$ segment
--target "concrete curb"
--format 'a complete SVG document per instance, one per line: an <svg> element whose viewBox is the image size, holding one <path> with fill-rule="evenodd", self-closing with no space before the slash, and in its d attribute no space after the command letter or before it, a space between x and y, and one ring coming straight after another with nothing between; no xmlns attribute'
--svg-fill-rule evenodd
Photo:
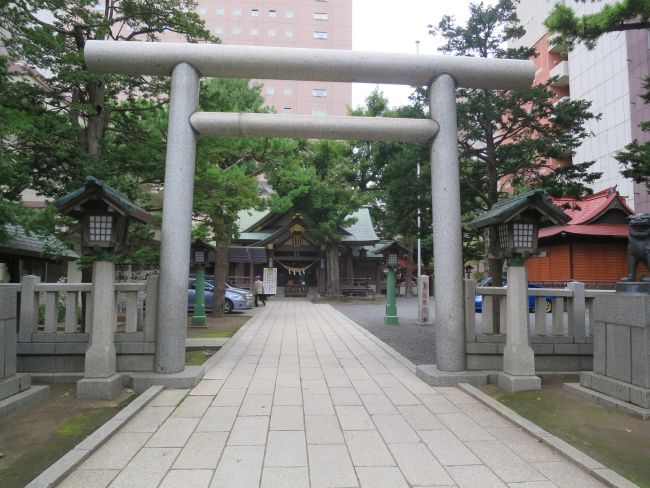
<svg viewBox="0 0 650 488"><path fill-rule="evenodd" d="M47 488L56 486L66 476L113 436L118 430L162 391L163 387L158 385L149 388L107 422L29 483L25 488Z"/></svg>
<svg viewBox="0 0 650 488"><path fill-rule="evenodd" d="M525 431L541 442L561 455L589 474L596 478L608 486L614 488L639 488L638 486L571 445L531 422L470 384L460 383L458 387L484 404L509 421Z"/></svg>
<svg viewBox="0 0 650 488"><path fill-rule="evenodd" d="M186 338L186 350L191 350L207 348L214 348L223 347L227 343L230 338L226 337L224 338Z"/></svg>

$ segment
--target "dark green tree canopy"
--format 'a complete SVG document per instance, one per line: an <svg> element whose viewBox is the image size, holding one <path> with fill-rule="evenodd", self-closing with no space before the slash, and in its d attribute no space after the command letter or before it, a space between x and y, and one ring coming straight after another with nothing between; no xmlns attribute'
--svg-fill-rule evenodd
<svg viewBox="0 0 650 488"><path fill-rule="evenodd" d="M578 43L583 43L590 49L594 48L599 38L606 33L645 29L650 28L650 3L646 0L623 0L610 4L604 5L601 11L590 15L578 16L569 6L557 5L546 20L545 24L551 33L556 35L555 42L561 42L571 48ZM642 142L635 140L617 153L616 158L621 165L621 174L639 183L645 183L650 190L650 142ZM643 97L644 103L650 103L650 78L646 78L644 87L646 92ZM650 122L646 121L640 124L642 131L650 134Z"/></svg>
<svg viewBox="0 0 650 488"><path fill-rule="evenodd" d="M558 3L545 21L545 25L551 34L556 35L555 40L571 48L577 43L584 43L588 48L593 48L600 37L606 33L650 28L650 3L646 0L623 0L610 4L605 4L599 12L579 17L570 6ZM586 0L579 0L584 4ZM592 4L596 0L591 0Z"/></svg>
<svg viewBox="0 0 650 488"><path fill-rule="evenodd" d="M7 48L7 58L0 59L0 175L0 223L12 222L28 228L43 219L20 207L20 194L28 188L47 198L53 199L81 185L87 175L92 175L125 192L133 199L141 201L150 194L142 190L141 183L162 184L166 125L166 111L161 109L167 101L168 80L160 78L95 75L87 70L83 61L83 52L86 41L93 39L109 39L117 41L156 41L165 33L178 34L178 39L193 42L201 40L219 42L205 28L203 21L194 11L197 3L185 0L163 0L155 2L147 0L105 1L85 0L19 0L0 2L0 43ZM33 227L35 231L43 232L50 229Z"/></svg>
<svg viewBox="0 0 650 488"><path fill-rule="evenodd" d="M506 190L513 191L541 186L554 195L584 193L590 191L585 184L598 178L601 174L589 172L593 162L572 161L577 148L588 134L584 123L594 116L586 102L559 98L550 90L550 82L519 91L459 89L457 93L461 180L464 220L469 219L478 212L489 209L503 197ZM516 14L516 2L512 0L500 0L493 5L475 4L470 5L470 18L465 25L457 25L452 17L446 16L431 30L432 34L441 36L446 42L440 49L443 53L467 56L528 59L535 55L532 48L508 48L508 44L526 34ZM497 284L501 279L502 260L490 260L491 275ZM417 101L424 105L426 101L425 93L421 90Z"/></svg>
<svg viewBox="0 0 650 488"><path fill-rule="evenodd" d="M23 106L22 116L31 116L30 125L51 131L52 137L31 138L31 144L14 149L31 152L30 159L54 163L41 173L52 180L55 188L61 182L60 192L80 185L88 173L110 182L110 168L126 163L123 148L136 149L146 136L136 127L142 115L166 103L169 80L155 77L131 77L92 74L85 68L83 52L86 41L94 39L109 39L117 41L157 41L163 33L178 33L180 38L193 42L200 40L219 41L207 31L201 18L194 11L197 3L185 0L163 0L155 2L144 0L113 1L75 0L19 0L0 3L0 20L4 31L0 31L0 40L7 48L9 61L35 73L29 88L17 86L28 100L36 102L30 112ZM55 147L55 158L41 158ZM125 151L136 156L142 161L142 153ZM121 147L112 151L111 142ZM119 159L112 161L107 155Z"/></svg>

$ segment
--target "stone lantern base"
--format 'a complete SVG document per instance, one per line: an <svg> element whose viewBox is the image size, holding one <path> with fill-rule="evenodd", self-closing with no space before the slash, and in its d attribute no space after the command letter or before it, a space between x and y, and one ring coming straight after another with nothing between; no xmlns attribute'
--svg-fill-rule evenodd
<svg viewBox="0 0 650 488"><path fill-rule="evenodd" d="M498 374L498 381L497 383L500 388L512 393L513 392L532 390L541 390L541 381L540 377L533 375L513 375L502 372Z"/></svg>
<svg viewBox="0 0 650 488"><path fill-rule="evenodd" d="M106 378L84 378L78 381L76 385L77 398L84 399L113 400L118 397L122 391L123 386L122 374L115 374Z"/></svg>

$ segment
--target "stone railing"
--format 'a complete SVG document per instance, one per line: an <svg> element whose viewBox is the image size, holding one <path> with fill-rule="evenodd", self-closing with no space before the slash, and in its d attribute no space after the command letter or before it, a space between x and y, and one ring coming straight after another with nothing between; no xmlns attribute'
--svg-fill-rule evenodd
<svg viewBox="0 0 650 488"><path fill-rule="evenodd" d="M2 285L14 289L20 296L18 331L18 345L19 367L21 371L37 373L49 372L83 372L83 360L92 327L92 285L88 283L40 283L40 278L26 275L20 285ZM116 305L113 318L118 367L118 371L139 371L152 369L155 347L158 275L151 275L145 282L127 283L115 283ZM86 304L82 317L82 301Z"/></svg>
<svg viewBox="0 0 650 488"><path fill-rule="evenodd" d="M574 371L591 369L593 350L593 303L597 297L611 294L615 291L585 289L584 283L578 282L569 282L566 288L528 288L528 295L534 297L535 304L534 311L529 314L529 340L536 356L536 370ZM468 369L500 369L505 341L506 321L507 287L476 287L474 280L465 280L465 322L468 364ZM482 312L475 312L475 295L482 295ZM551 312L547 314L547 301L551 307ZM494 313L495 308L499 310L498 314ZM499 323L494 323L497 316Z"/></svg>

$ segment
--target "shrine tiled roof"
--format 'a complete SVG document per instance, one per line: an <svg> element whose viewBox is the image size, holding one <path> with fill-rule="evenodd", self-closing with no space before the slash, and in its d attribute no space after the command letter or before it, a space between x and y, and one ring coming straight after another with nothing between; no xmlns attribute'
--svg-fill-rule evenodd
<svg viewBox="0 0 650 488"><path fill-rule="evenodd" d="M61 258L71 260L79 259L79 255L73 251L64 246L62 242L53 236L46 236L33 233L28 233L21 227L8 224L4 224L4 228L9 237L6 241L0 244L0 252L10 254L37 257L44 257Z"/></svg>
<svg viewBox="0 0 650 488"><path fill-rule="evenodd" d="M235 240L242 243L258 243L267 239L274 235L280 228L271 224L265 228L265 222L270 222L271 213L269 210L261 211L250 209L239 212L237 226L240 231L239 238ZM364 206L349 216L356 221L344 229L341 242L350 245L370 245L379 241L373 226L369 207Z"/></svg>
<svg viewBox="0 0 650 488"><path fill-rule="evenodd" d="M565 213L571 217L570 225L586 224L593 223L604 213L614 205L616 205L629 215L633 214L632 210L627 204L625 198L618 193L614 188L608 188L599 192L580 198L572 198L568 197L556 198L551 199L554 204L562 209Z"/></svg>
<svg viewBox="0 0 650 488"><path fill-rule="evenodd" d="M343 230L349 235L344 235L342 242L347 243L361 245L372 244L380 241L373 227L369 209L369 207L364 206L351 215L352 218L356 219L356 222Z"/></svg>
<svg viewBox="0 0 650 488"><path fill-rule="evenodd" d="M622 238L629 238L629 226L618 224L580 224L576 225L568 224L569 225L554 226L540 229L539 234L540 239L553 237L564 234L568 235L585 236L604 236Z"/></svg>
<svg viewBox="0 0 650 488"><path fill-rule="evenodd" d="M534 206L543 217L547 220L556 223L569 221L570 217L550 201L543 190L536 189L497 203L489 210L480 215L469 224L473 229L482 229L486 227L500 223L506 222L514 218L529 207Z"/></svg>

